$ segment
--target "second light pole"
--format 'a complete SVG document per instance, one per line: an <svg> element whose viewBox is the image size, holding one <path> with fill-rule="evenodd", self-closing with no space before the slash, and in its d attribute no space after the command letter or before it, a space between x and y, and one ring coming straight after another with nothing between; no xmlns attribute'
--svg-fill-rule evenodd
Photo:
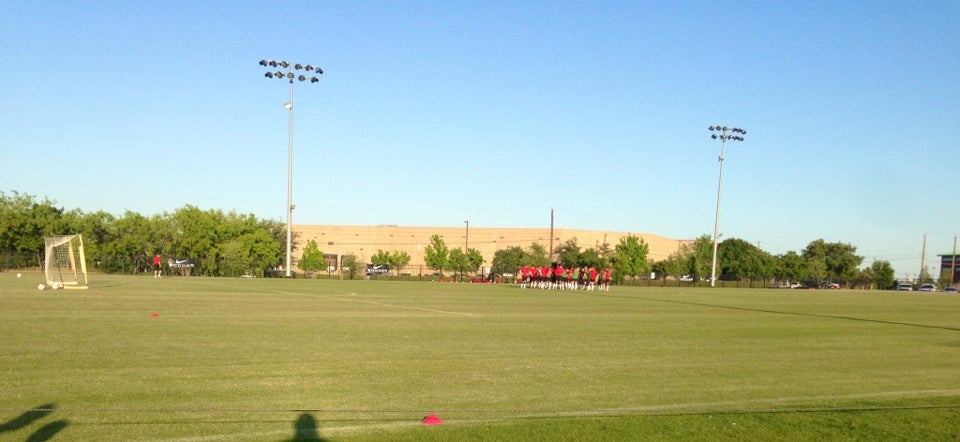
<svg viewBox="0 0 960 442"><path fill-rule="evenodd" d="M314 83L320 81L317 77L312 75L294 74L294 70L303 70L309 74L315 73L319 75L323 74L322 68L311 65L293 64L284 61L262 60L258 63L262 66L287 70L268 71L263 75L268 78L289 79L289 102L284 104L284 108L288 110L289 114L288 145L288 172L287 195L287 226L285 276L291 278L292 258L292 212L295 207L292 201L292 184L293 124L293 86L295 78L302 82L307 81Z"/></svg>
<svg viewBox="0 0 960 442"><path fill-rule="evenodd" d="M741 135L745 135L746 131L739 128L715 125L708 128L712 133L711 138L721 140L721 153L718 159L719 163L719 173L715 221L713 239L713 247L711 273L711 278L710 283L711 287L715 287L717 264L718 236L718 226L720 206L720 201L722 185L722 173L724 157L725 142L728 140L739 141L745 140Z"/></svg>

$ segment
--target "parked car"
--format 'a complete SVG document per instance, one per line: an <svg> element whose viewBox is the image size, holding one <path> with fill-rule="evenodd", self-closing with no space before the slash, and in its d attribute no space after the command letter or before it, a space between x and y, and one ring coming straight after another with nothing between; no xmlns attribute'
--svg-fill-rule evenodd
<svg viewBox="0 0 960 442"><path fill-rule="evenodd" d="M959 290L955 287L948 287L944 289L943 292L957 293L958 291Z"/></svg>
<svg viewBox="0 0 960 442"><path fill-rule="evenodd" d="M919 291L930 292L935 292L938 290L937 289L936 285L932 284L924 284L919 287Z"/></svg>
<svg viewBox="0 0 960 442"><path fill-rule="evenodd" d="M908 283L902 283L897 286L896 290L901 291L913 291L913 285Z"/></svg>

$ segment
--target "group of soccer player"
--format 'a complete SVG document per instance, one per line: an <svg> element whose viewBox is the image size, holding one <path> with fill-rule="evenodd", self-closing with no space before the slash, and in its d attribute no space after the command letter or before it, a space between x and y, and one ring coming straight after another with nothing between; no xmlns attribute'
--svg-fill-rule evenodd
<svg viewBox="0 0 960 442"><path fill-rule="evenodd" d="M520 288L532 288L566 290L592 290L609 291L611 279L611 270L607 268L599 270L593 267L578 267L566 269L561 264L555 267L547 266L537 267L521 266L519 277Z"/></svg>

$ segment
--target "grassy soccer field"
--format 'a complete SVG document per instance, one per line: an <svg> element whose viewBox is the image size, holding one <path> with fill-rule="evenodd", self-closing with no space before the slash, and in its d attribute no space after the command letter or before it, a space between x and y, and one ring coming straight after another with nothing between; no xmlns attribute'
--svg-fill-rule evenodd
<svg viewBox="0 0 960 442"><path fill-rule="evenodd" d="M941 293L649 288L614 288L609 292L552 292L498 285L368 281L172 278L95 275L89 291L38 291L39 274L0 273L0 440L146 440L150 441L335 440L953 440L960 438L960 297ZM445 421L441 426L422 426L421 419L433 413Z"/></svg>

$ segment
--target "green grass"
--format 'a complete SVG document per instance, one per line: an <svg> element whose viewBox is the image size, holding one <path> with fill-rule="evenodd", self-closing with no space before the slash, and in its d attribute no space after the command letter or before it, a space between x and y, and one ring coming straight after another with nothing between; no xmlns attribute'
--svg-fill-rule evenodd
<svg viewBox="0 0 960 442"><path fill-rule="evenodd" d="M548 292L511 286L404 282L134 277L95 275L89 291L37 291L38 275L0 274L0 440L148 440L152 441L333 440L953 440L960 438L960 296L935 293L654 288L614 288L609 292ZM419 419L431 413L445 419L442 426L422 426Z"/></svg>

